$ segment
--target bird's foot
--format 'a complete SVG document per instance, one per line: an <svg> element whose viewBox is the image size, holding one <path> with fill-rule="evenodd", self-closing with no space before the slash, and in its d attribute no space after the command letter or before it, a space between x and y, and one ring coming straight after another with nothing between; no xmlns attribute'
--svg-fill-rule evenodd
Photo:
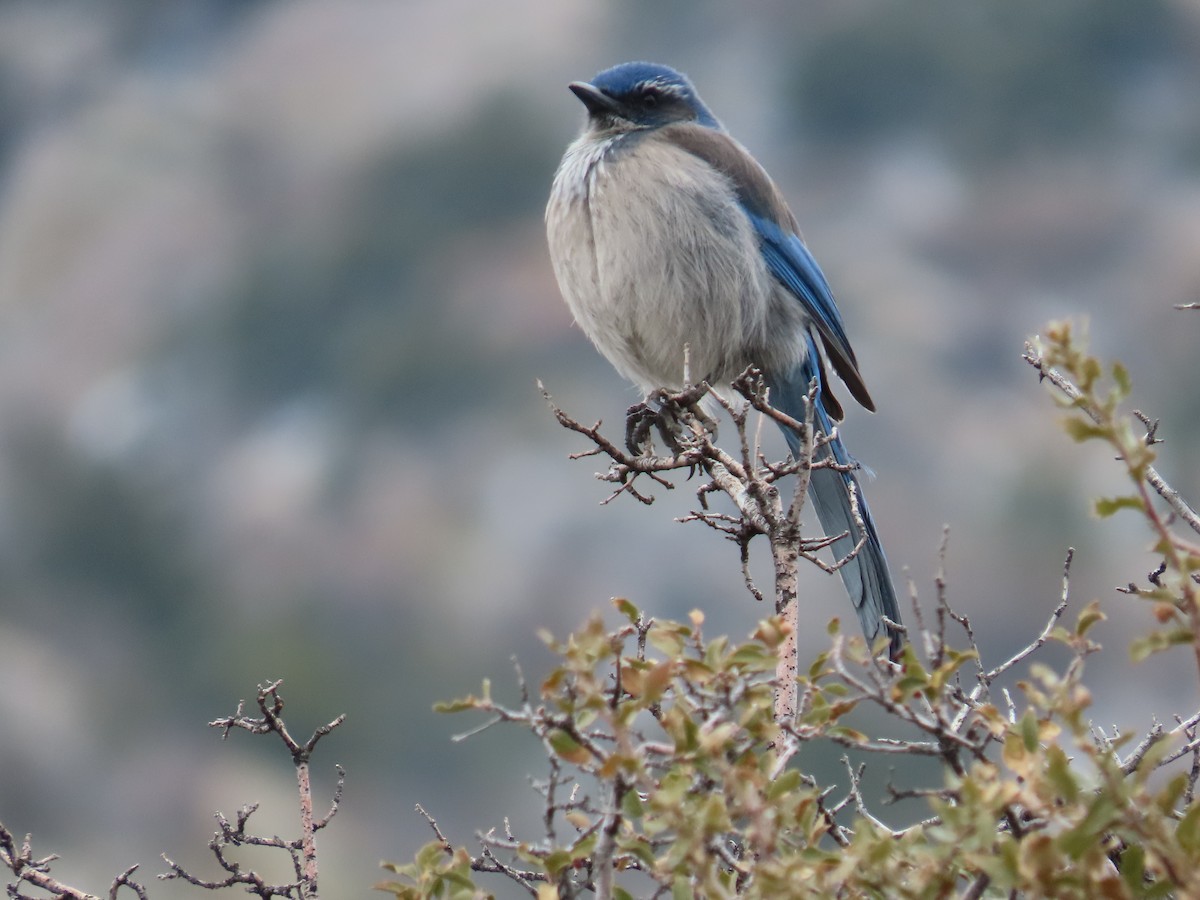
<svg viewBox="0 0 1200 900"><path fill-rule="evenodd" d="M626 448L636 456L652 453L653 444L652 430L657 427L661 434L664 430L665 419L661 409L653 405L648 399L628 407L626 415Z"/></svg>
<svg viewBox="0 0 1200 900"><path fill-rule="evenodd" d="M653 454L655 432L668 452L675 455L683 454L686 441L682 440L686 429L708 428L715 432L716 423L701 410L696 399L688 393L674 393L664 390L659 390L650 394L645 401L629 407L626 420L626 446L634 455Z"/></svg>

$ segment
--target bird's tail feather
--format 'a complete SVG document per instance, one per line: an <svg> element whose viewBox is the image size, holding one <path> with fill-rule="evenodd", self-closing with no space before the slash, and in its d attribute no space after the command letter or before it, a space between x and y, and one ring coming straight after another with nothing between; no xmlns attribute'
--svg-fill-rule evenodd
<svg viewBox="0 0 1200 900"><path fill-rule="evenodd" d="M897 623L901 622L898 603L886 558L869 509L854 474L828 468L812 469L809 493L825 534L832 535L848 532L847 536L833 541L831 546L834 557L840 560L852 552L859 539L860 531L854 520L849 490L852 484L856 490L860 517L866 527L866 538L856 556L841 567L839 571L846 589L856 609L864 634L871 643L884 634L890 634L889 656L895 657L901 649L901 635L887 626L881 616Z"/></svg>
<svg viewBox="0 0 1200 900"><path fill-rule="evenodd" d="M831 468L812 468L808 494L826 535L847 534L832 543L831 548L836 560L848 556L860 540L861 530L855 519L851 501L852 486L857 498L858 512L866 531L865 540L857 554L838 569L845 587L858 615L864 634L871 643L886 633L890 638L889 655L896 659L902 647L902 634L884 624L882 616L897 624L901 622L899 606L887 561L868 505L854 472ZM809 383L813 377L821 378L814 363L816 348L810 343L809 358L787 382L771 383L771 404L802 422ZM832 460L841 466L856 466L838 435L815 451L814 462ZM816 430L827 436L833 434L833 422L824 410L819 393L813 420ZM802 448L800 436L786 427L783 432L793 453L798 459Z"/></svg>

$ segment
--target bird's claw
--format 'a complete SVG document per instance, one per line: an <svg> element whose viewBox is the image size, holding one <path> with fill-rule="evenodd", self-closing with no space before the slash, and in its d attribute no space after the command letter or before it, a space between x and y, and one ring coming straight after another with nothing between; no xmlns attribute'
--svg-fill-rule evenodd
<svg viewBox="0 0 1200 900"><path fill-rule="evenodd" d="M664 418L662 412L647 401L643 401L629 407L626 414L626 447L635 457L652 451L652 428L657 426L662 433Z"/></svg>

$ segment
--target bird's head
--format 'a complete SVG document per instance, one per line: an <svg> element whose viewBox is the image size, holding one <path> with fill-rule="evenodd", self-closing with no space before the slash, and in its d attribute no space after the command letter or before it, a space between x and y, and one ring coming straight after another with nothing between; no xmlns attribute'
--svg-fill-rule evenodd
<svg viewBox="0 0 1200 900"><path fill-rule="evenodd" d="M719 130L721 125L705 105L686 76L667 66L644 62L631 62L618 65L600 73L590 82L572 82L569 87L587 108L591 128L604 131L628 131L653 129L680 122L693 122Z"/></svg>

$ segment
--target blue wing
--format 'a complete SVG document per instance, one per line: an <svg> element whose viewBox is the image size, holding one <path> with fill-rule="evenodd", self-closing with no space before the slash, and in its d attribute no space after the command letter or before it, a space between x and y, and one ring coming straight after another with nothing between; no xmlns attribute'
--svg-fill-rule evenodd
<svg viewBox="0 0 1200 900"><path fill-rule="evenodd" d="M778 225L759 216L749 214L749 218L762 241L762 253L771 271L804 305L809 315L815 320L822 335L829 335L843 354L853 360L854 356L845 333L844 324L827 281L818 264L799 237L786 231Z"/></svg>
<svg viewBox="0 0 1200 900"><path fill-rule="evenodd" d="M704 160L728 178L742 208L759 237L761 254L771 273L803 306L821 339L833 368L859 403L873 412L875 407L862 379L840 315L825 277L800 237L795 221L779 191L765 171L744 148L722 130L699 123L683 123L662 128L656 133L657 139L668 142ZM825 386L831 412L841 410Z"/></svg>
<svg viewBox="0 0 1200 900"><path fill-rule="evenodd" d="M761 241L760 249L771 273L801 302L821 337L833 367L858 402L874 412L874 405L858 371L857 361L846 334L844 324L828 283L818 264L798 235L770 220L747 210L747 214Z"/></svg>

